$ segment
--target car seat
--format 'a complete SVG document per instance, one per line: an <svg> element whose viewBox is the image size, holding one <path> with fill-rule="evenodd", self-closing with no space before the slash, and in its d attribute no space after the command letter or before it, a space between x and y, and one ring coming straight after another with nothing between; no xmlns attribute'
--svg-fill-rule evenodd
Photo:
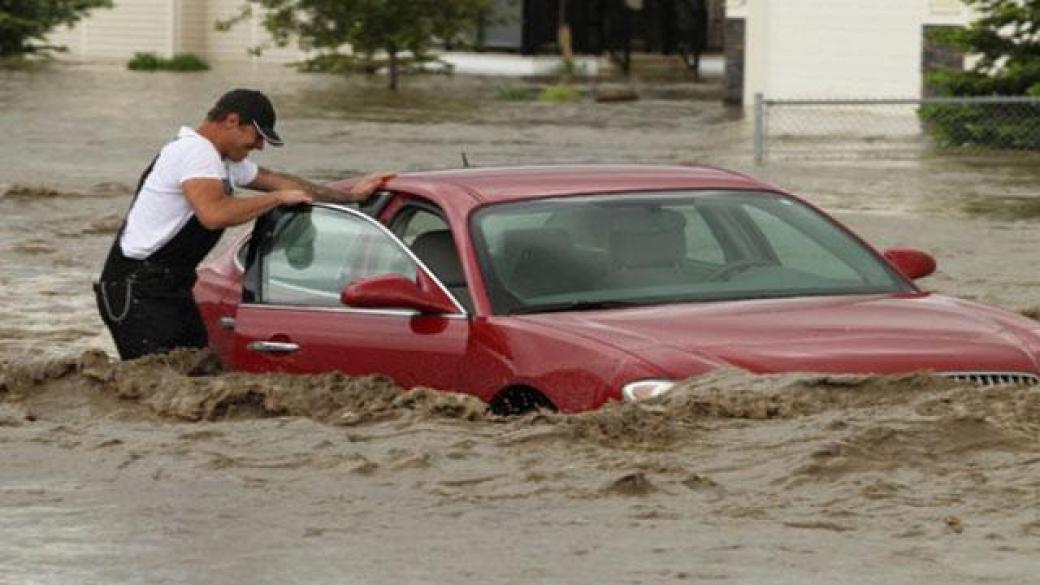
<svg viewBox="0 0 1040 585"><path fill-rule="evenodd" d="M586 271L576 257L573 242L569 233L564 229L555 227L538 227L508 230L502 233L502 261L497 263L503 268L504 284L512 293L524 298L563 293L582 289L584 285L582 276Z"/></svg>
<svg viewBox="0 0 1040 585"><path fill-rule="evenodd" d="M632 287L647 285L677 283L681 280L679 273L686 258L686 218L675 210L637 208L626 210L612 218L608 242L608 247L612 270L608 283L613 286Z"/></svg>
<svg viewBox="0 0 1040 585"><path fill-rule="evenodd" d="M426 232L418 236L411 245L412 251L433 273L467 311L472 312L472 302L457 250L450 230L445 229Z"/></svg>

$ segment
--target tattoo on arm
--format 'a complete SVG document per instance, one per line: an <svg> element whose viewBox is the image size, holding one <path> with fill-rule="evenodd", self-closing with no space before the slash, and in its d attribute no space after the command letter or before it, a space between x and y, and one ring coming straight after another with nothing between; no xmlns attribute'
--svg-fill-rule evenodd
<svg viewBox="0 0 1040 585"><path fill-rule="evenodd" d="M275 189L297 189L302 190L318 200L330 202L342 202L350 200L346 194L288 173L277 172L261 167L259 171L265 182Z"/></svg>
<svg viewBox="0 0 1040 585"><path fill-rule="evenodd" d="M345 194L302 178L291 175L285 175L288 179L293 181L297 184L298 188L306 192L316 199L320 200L336 202L342 202L345 198Z"/></svg>

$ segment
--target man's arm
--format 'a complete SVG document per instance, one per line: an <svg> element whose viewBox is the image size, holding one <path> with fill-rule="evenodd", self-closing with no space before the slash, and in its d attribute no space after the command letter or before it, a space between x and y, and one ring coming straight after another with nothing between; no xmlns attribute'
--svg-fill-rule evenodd
<svg viewBox="0 0 1040 585"><path fill-rule="evenodd" d="M368 175L357 182L349 191L345 192L320 185L297 176L260 167L254 180L245 187L263 191L292 190L301 190L317 200L337 203L350 202L361 202L367 199L388 180L397 175L391 172L379 172Z"/></svg>
<svg viewBox="0 0 1040 585"><path fill-rule="evenodd" d="M221 180L208 178L188 179L182 183L182 189L200 222L206 228L211 230L220 229L241 224L253 219L279 205L290 205L310 202L313 198L301 190L278 190L251 197L233 197L226 195Z"/></svg>

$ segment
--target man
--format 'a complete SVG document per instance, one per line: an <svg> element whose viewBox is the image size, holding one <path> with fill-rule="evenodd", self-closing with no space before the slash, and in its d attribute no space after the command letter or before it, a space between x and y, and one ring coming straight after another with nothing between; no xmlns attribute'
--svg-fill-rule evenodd
<svg viewBox="0 0 1040 585"><path fill-rule="evenodd" d="M364 177L348 192L341 192L293 176L259 167L247 158L252 150L262 150L265 143L280 147L283 141L275 131L276 114L270 100L258 91L238 88L222 96L197 129L182 127L176 140L166 145L142 176L130 208L113 244L95 289L100 315L111 333L121 358L126 360L183 347L198 348L207 346L207 335L192 293L197 266L216 244L225 228L245 223L277 206L307 203L316 199L337 202L359 202L365 200L394 174L378 172ZM233 197L236 186L266 192L251 198Z"/></svg>

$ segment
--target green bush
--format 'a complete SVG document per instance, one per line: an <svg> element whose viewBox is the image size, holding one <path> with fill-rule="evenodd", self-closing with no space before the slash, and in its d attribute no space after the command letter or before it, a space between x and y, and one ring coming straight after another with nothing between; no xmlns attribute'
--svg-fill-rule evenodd
<svg viewBox="0 0 1040 585"><path fill-rule="evenodd" d="M13 70L30 71L44 68L53 61L53 57L48 53L40 53L25 55L20 55L0 56L0 70Z"/></svg>
<svg viewBox="0 0 1040 585"><path fill-rule="evenodd" d="M169 70L178 71L198 71L207 70L210 68L207 62L200 58L192 54L186 53L174 55L167 63Z"/></svg>
<svg viewBox="0 0 1040 585"><path fill-rule="evenodd" d="M538 91L531 87L519 85L501 85L496 88L496 92L499 99L510 101L529 101L534 99Z"/></svg>
<svg viewBox="0 0 1040 585"><path fill-rule="evenodd" d="M151 52L137 52L127 64L127 69L138 71L197 71L208 70L209 66L204 60L190 53L175 54L172 58L161 57Z"/></svg>
<svg viewBox="0 0 1040 585"><path fill-rule="evenodd" d="M940 147L978 147L1013 150L1040 150L1040 104L983 103L979 104L932 104L923 107L918 111L927 131Z"/></svg>
<svg viewBox="0 0 1040 585"><path fill-rule="evenodd" d="M579 90L567 84L557 84L545 87L539 95L539 101L558 102L571 102L581 100L583 96Z"/></svg>

